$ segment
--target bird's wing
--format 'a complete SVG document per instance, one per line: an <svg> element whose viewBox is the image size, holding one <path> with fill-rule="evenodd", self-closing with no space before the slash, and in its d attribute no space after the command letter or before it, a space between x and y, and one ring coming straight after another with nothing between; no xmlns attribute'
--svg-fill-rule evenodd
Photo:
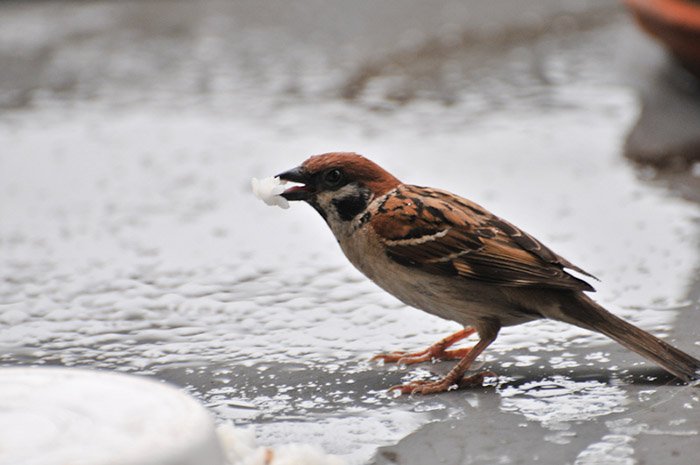
<svg viewBox="0 0 700 465"><path fill-rule="evenodd" d="M565 267L588 276L594 277L553 252L531 236L472 202L441 190L404 185L392 194L380 200L370 221L371 226L385 247L388 257L405 266L418 267L430 272L455 275L470 279L506 286L530 286L593 291L592 287L587 283L567 273Z"/></svg>

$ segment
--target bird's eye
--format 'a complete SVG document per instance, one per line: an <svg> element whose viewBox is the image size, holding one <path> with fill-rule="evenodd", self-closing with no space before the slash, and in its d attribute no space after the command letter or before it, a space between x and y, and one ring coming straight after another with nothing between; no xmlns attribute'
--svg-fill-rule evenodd
<svg viewBox="0 0 700 465"><path fill-rule="evenodd" d="M337 185L341 182L343 178L343 172L339 169L335 168L329 170L325 172L324 176L324 180L328 185L333 186Z"/></svg>

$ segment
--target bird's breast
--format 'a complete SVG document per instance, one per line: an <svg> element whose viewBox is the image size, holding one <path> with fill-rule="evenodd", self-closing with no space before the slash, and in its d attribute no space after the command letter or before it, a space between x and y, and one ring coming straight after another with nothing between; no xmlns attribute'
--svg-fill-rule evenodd
<svg viewBox="0 0 700 465"><path fill-rule="evenodd" d="M469 324L463 311L464 307L464 297L455 292L455 287L449 285L445 279L436 277L399 264L389 258L380 242L372 237L372 231L368 228L361 228L350 236L339 240L342 249L346 256L355 267L376 284L406 304L447 319L457 321L463 324ZM447 291L446 286L452 289Z"/></svg>
<svg viewBox="0 0 700 465"><path fill-rule="evenodd" d="M376 284L406 304L445 319L452 320L464 325L472 325L483 319L498 319L505 326L521 323L533 319L533 317L518 311L504 294L500 286L486 284L468 279L425 272L419 268L402 265L389 258L383 246L373 235L370 227L366 226L356 230L353 234L339 239L342 250L353 265Z"/></svg>

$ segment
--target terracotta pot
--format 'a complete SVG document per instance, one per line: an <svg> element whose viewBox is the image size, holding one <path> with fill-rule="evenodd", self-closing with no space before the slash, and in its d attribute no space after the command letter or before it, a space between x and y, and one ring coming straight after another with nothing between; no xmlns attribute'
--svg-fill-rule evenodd
<svg viewBox="0 0 700 465"><path fill-rule="evenodd" d="M666 0L623 0L632 11L640 25L650 34L663 43L680 62L683 66L700 79L700 1Z"/></svg>

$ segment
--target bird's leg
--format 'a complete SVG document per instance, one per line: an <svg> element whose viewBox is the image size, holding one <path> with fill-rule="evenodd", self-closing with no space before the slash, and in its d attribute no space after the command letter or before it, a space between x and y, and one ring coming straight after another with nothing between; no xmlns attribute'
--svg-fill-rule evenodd
<svg viewBox="0 0 700 465"><path fill-rule="evenodd" d="M495 376L495 374L489 371L485 371L465 378L464 374L469 368L476 358L496 339L500 326L499 322L490 322L479 330L480 340L460 361L446 376L437 381L416 380L403 385L392 386L389 390L398 390L404 394L413 394L417 393L426 394L448 390L453 384L459 387L480 386L485 376Z"/></svg>
<svg viewBox="0 0 700 465"><path fill-rule="evenodd" d="M385 362L396 362L407 365L436 359L447 360L461 359L468 354L471 348L465 348L450 350L446 350L455 343L477 332L473 327L468 326L444 338L422 351L418 352L409 353L405 351L395 351L389 354L382 354L374 356L371 360L381 360Z"/></svg>

